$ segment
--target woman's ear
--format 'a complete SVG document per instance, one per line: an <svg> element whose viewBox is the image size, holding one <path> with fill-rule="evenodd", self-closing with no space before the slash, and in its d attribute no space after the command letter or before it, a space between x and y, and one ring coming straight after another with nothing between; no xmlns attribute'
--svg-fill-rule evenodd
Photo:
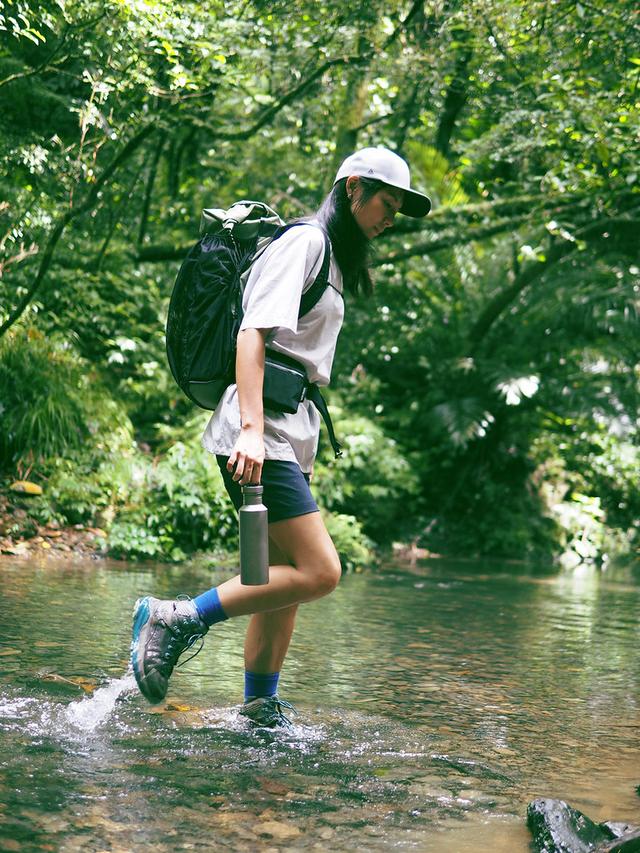
<svg viewBox="0 0 640 853"><path fill-rule="evenodd" d="M347 196L351 201L357 188L359 184L359 177L352 175L347 178L346 186L346 190Z"/></svg>

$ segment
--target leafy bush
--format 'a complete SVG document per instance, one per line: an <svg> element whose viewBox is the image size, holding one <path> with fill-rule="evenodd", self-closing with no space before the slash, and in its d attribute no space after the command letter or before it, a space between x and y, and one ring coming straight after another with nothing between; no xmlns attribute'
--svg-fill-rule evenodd
<svg viewBox="0 0 640 853"><path fill-rule="evenodd" d="M157 533L147 527L141 522L122 520L118 519L114 523L109 533L108 543L109 551L112 556L133 559L148 559L155 558L160 560L165 559L168 555L180 559L183 555L180 550L174 548L171 537Z"/></svg>
<svg viewBox="0 0 640 853"><path fill-rule="evenodd" d="M122 405L113 400L96 378L88 372L85 362L68 346L54 337L48 340L38 333L21 331L8 336L0 345L0 396L4 424L0 436L0 452L8 472L17 466L19 475L29 475L43 482L44 496L24 504L26 516L21 524L22 533L35 532L35 525L51 523L96 525L108 529L110 552L115 556L177 560L221 541L234 548L237 543L237 521L212 458L198 444L202 416L196 416L181 430L166 430L160 437L173 442L164 455L156 459L140 450L134 442L133 427ZM181 432L188 436L188 443L175 439Z"/></svg>
<svg viewBox="0 0 640 853"><path fill-rule="evenodd" d="M64 342L54 338L47 340L38 332L31 329L8 334L0 343L0 402L3 426L0 432L0 458L6 471L17 464L22 467L41 459L63 454L70 448L77 448L91 436L91 424L93 413L98 410L98 397L86 365Z"/></svg>
<svg viewBox="0 0 640 853"><path fill-rule="evenodd" d="M226 548L237 547L237 519L211 456L196 443L188 445L178 441L170 447L166 455L158 461L137 462L136 476L137 484L127 504L119 514L110 531L109 540L110 552L115 556L134 558L152 557L179 560L195 552L223 542Z"/></svg>
<svg viewBox="0 0 640 853"><path fill-rule="evenodd" d="M136 434L149 443L154 442L156 426L162 422L174 424L192 411L192 405L182 393L171 375L166 356L164 334L167 296L178 268L159 269L142 266L132 270L130 258L124 257L96 273L88 272L79 278L70 271L56 271L57 288L49 297L47 314L39 318L40 325L53 331L72 325L77 349L95 367L112 396L122 402L136 427Z"/></svg>
<svg viewBox="0 0 640 853"><path fill-rule="evenodd" d="M339 513L323 512L323 519L338 553L344 570L350 570L370 566L373 559L372 543L363 532L362 525L355 517Z"/></svg>
<svg viewBox="0 0 640 853"><path fill-rule="evenodd" d="M45 493L61 522L71 524L81 523L107 527L118 509L129 497L132 487L132 471L135 460L141 455L136 447L129 429L123 428L121 436L110 436L111 441L98 442L95 446L87 446L79 452L68 453L65 457L58 457L45 463L44 470L50 471Z"/></svg>
<svg viewBox="0 0 640 853"><path fill-rule="evenodd" d="M329 510L355 517L367 535L381 543L398 534L398 524L407 514L407 503L417 491L418 482L409 461L402 453L397 443L386 435L379 426L364 416L343 417L338 407L331 407L335 428L344 449L344 456L338 461L332 461L330 448L323 448L314 470L313 489L319 503Z"/></svg>
<svg viewBox="0 0 640 853"><path fill-rule="evenodd" d="M632 553L637 547L640 511L640 501L637 488L637 475L640 453L631 440L624 440L612 434L606 420L596 429L588 429L586 424L574 434L559 436L549 433L542 436L534 443L534 454L540 461L537 477L549 514L557 523L564 564L570 565L582 562L599 562L613 557Z"/></svg>

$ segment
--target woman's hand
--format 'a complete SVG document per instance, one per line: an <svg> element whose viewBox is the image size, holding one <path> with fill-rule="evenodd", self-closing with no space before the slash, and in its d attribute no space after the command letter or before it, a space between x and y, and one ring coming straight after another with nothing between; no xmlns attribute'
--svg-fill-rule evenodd
<svg viewBox="0 0 640 853"><path fill-rule="evenodd" d="M254 484L260 484L262 469L264 461L264 444L262 431L253 427L247 427L242 429L227 463L228 472L233 472L233 481L239 481L239 485Z"/></svg>

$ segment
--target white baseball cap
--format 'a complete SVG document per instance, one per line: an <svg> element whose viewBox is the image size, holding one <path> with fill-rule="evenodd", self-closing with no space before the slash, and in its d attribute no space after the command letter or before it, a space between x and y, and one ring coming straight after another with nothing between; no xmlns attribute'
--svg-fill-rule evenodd
<svg viewBox="0 0 640 853"><path fill-rule="evenodd" d="M382 147L368 147L357 151L345 159L338 170L334 183L352 175L380 180L386 184L404 191L404 199L399 213L416 218L425 217L431 209L431 201L427 196L410 188L410 174L409 167L405 160L389 149Z"/></svg>

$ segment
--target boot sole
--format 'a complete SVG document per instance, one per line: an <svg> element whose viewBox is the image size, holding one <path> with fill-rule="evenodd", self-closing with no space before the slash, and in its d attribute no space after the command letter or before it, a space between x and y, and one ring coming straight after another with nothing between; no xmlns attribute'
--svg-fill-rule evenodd
<svg viewBox="0 0 640 853"><path fill-rule="evenodd" d="M149 601L149 597L147 596L137 600L133 609L133 622L131 648L131 661L134 674L138 687L147 700L151 702L153 701L147 694L144 683L145 679L143 674L139 667L138 658L138 649L140 633L149 620L150 616Z"/></svg>

